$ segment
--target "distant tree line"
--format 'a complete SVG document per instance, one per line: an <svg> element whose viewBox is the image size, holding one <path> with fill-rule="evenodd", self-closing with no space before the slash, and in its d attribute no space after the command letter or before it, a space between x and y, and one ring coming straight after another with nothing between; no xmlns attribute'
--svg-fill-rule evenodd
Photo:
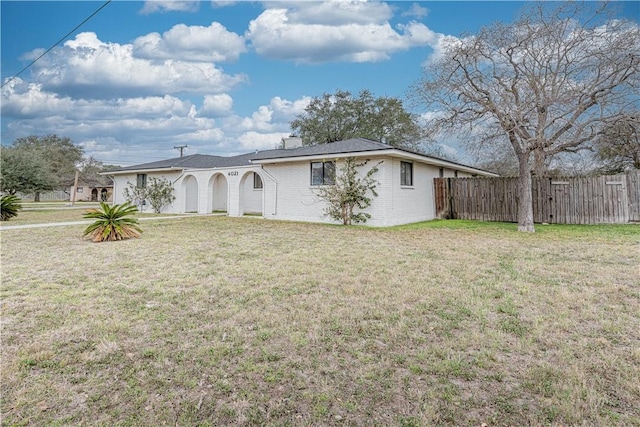
<svg viewBox="0 0 640 427"><path fill-rule="evenodd" d="M31 136L18 138L9 146L3 146L0 152L0 191L7 194L21 193L34 195L35 200L39 201L40 192L65 189L73 185L76 170L80 170L80 177L83 181L100 183L104 185L108 184L108 178L98 175L101 171L115 168L110 165L105 165L91 156L86 159L82 148L72 142L70 138L53 134L44 136Z"/></svg>

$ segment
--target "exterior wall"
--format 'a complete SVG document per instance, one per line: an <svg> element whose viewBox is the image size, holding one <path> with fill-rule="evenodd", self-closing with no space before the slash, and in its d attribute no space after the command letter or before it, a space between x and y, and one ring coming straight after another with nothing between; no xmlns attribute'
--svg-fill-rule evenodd
<svg viewBox="0 0 640 427"><path fill-rule="evenodd" d="M247 172L243 177L240 184L240 192L241 208L244 214L262 214L263 210L263 205L262 201L264 192L263 189L254 189L254 172ZM263 186L264 188L264 181Z"/></svg>
<svg viewBox="0 0 640 427"><path fill-rule="evenodd" d="M98 201L102 201L102 197L101 199L103 189L107 190L107 197L106 201L112 201L113 197L113 187L109 186L102 187L82 186L78 186L75 196L75 201ZM95 200L92 198L92 194L93 190L97 190L97 195ZM70 194L72 193L73 187L69 189ZM68 198L71 196L67 196L67 200Z"/></svg>
<svg viewBox="0 0 640 427"><path fill-rule="evenodd" d="M146 178L165 178L174 183L176 200L162 211L168 213L196 212L200 214L206 214L216 211L226 211L228 216L241 216L245 214L260 214L265 218L298 221L331 223L335 221L325 215L325 203L317 195L318 187L311 185L311 160L229 168L193 170L183 172L148 173ZM367 210L371 217L366 224L372 226L390 226L435 219L434 179L440 175L440 167L413 161L413 186L400 186L400 159L388 157L370 157L368 164L358 170L362 175L377 164L379 171L372 177L378 181L376 189L378 196L372 198L371 206ZM125 199L123 194L128 182L136 183L136 173L114 176L114 203L123 203ZM261 175L263 186L261 190L253 188L253 172ZM454 170L444 168L444 176L454 176ZM143 212L152 212L148 203L143 208ZM338 172L343 165L339 160L335 165ZM458 176L463 177L472 174L460 172Z"/></svg>
<svg viewBox="0 0 640 427"><path fill-rule="evenodd" d="M129 182L135 185L137 178L137 173L122 175L116 175L112 176L114 184L113 187L113 204L121 204L127 201L124 195L124 191L128 186ZM181 175L179 171L174 172L158 173L147 173L147 181L152 178L163 179L167 179L172 182L175 182ZM178 203L178 191L174 191L174 195L177 196L176 200L172 203L166 206L163 210L164 213L174 213L183 212L179 210L179 206L185 206ZM151 206L147 203L142 206L142 212L152 212ZM173 188L177 188L175 183Z"/></svg>
<svg viewBox="0 0 640 427"><path fill-rule="evenodd" d="M323 215L324 203L317 198L310 183L310 162L264 164L264 170L272 179L263 180L266 200L275 199L275 209L265 211L265 218L299 221L327 222ZM277 188L270 189L266 188L267 181L273 182L274 178L277 183Z"/></svg>
<svg viewBox="0 0 640 427"><path fill-rule="evenodd" d="M162 173L152 172L147 173L147 182L152 178L162 178L170 180L174 185L174 202L164 208L163 213L178 213L193 212L201 214L211 213L215 210L225 210L231 216L240 216L246 213L262 213L265 206L270 207L275 203L265 201L263 195L270 193L273 198L275 183L264 176L259 166L251 166L234 168L193 170L183 173L179 171ZM137 173L114 175L114 203L119 204L125 202L124 191L129 182L135 183L137 179ZM253 171L261 175L263 182L263 190L253 190ZM151 212L151 208L148 203L142 206L142 212Z"/></svg>
<svg viewBox="0 0 640 427"><path fill-rule="evenodd" d="M210 178L209 182L210 190L208 194L211 205L210 212L227 212L228 208L227 206L228 200L228 182L223 173L216 173Z"/></svg>
<svg viewBox="0 0 640 427"><path fill-rule="evenodd" d="M386 210L385 220L381 223L374 225L389 226L419 222L436 219L434 184L434 178L440 177L440 167L417 162L413 162L413 186L402 186L400 177L401 159L388 159L392 166L386 170L392 174L386 182L391 183L389 187L385 188ZM453 169L443 168L444 176L454 176L457 172ZM473 176L470 173L458 171L458 177Z"/></svg>
<svg viewBox="0 0 640 427"><path fill-rule="evenodd" d="M181 190L181 194L183 194L184 200L184 204L183 211L189 213L197 213L199 210L199 188L200 186L197 179L193 175L189 174L182 179Z"/></svg>
<svg viewBox="0 0 640 427"><path fill-rule="evenodd" d="M413 162L413 186L400 186L400 159L370 157L368 164L359 170L362 175L377 164L378 172L373 176L378 182L376 189L379 197L373 197L371 205L367 210L371 217L366 224L370 226L389 226L430 220L436 218L433 179L439 176L440 167ZM334 221L325 215L325 203L316 194L318 188L310 185L310 160L305 162L264 164L264 171L277 180L276 213L264 213L265 218L300 221L333 223ZM267 189L267 182L263 179L265 186L265 200L271 200L273 188ZM339 170L342 164L338 161L335 168ZM460 172L459 176L469 176L471 174ZM444 169L453 176L455 171Z"/></svg>
<svg viewBox="0 0 640 427"><path fill-rule="evenodd" d="M473 174L466 172L461 171L457 171L453 169L443 168L443 172L444 172L442 177L471 177L474 175ZM436 176L440 178L440 175Z"/></svg>
<svg viewBox="0 0 640 427"><path fill-rule="evenodd" d="M266 191L253 191L253 172L260 173L260 166L244 166L244 167L212 169L190 170L182 175L175 183L176 207L175 213L194 212L201 214L207 214L216 211L225 210L229 216L241 216L246 213L261 213L263 208L263 195ZM263 185L266 189L268 183L263 177ZM246 187L251 185L250 192Z"/></svg>
<svg viewBox="0 0 640 427"><path fill-rule="evenodd" d="M264 171L277 180L277 194L275 198L277 205L276 213L265 213L266 218L297 221L336 223L325 214L326 203L318 197L317 192L319 187L311 185L311 161L265 164ZM373 216L366 223L370 225L384 225L384 206L382 197L373 197L371 206L366 211ZM384 186L384 175L385 161L378 166L379 171L373 177L379 181L378 190ZM368 170L376 165L382 158L370 158L368 163L358 170L361 174L365 174ZM338 172L344 163L337 161L335 167ZM264 198L269 201L273 195L269 192Z"/></svg>
<svg viewBox="0 0 640 427"><path fill-rule="evenodd" d="M413 185L409 186L405 186L401 185L400 171L401 167L401 160L397 159L391 159L392 171L390 194L386 220L383 225L396 225L424 221L435 218L435 209L433 183L433 179L439 175L439 168L421 163L413 162Z"/></svg>

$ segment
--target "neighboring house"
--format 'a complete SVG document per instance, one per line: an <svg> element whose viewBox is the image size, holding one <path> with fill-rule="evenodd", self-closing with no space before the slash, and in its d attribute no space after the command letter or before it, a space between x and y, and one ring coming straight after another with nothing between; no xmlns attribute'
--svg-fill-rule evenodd
<svg viewBox="0 0 640 427"><path fill-rule="evenodd" d="M103 179L92 179L80 180L76 189L75 197L74 201L92 201L94 202L98 201L111 202L113 199L113 186L107 177L99 177ZM69 195L68 198L73 197L73 185L72 183L68 191Z"/></svg>
<svg viewBox="0 0 640 427"><path fill-rule="evenodd" d="M401 149L366 139L353 139L312 146L301 146L300 138L287 138L283 149L266 150L230 157L197 154L183 157L137 165L102 173L110 176L114 183L114 203L125 203L123 192L129 183L144 187L150 178L164 178L173 182L175 199L163 212L180 213L192 212L199 213L224 212L234 217L252 213L270 219L316 222L333 222L324 214L325 202L318 197L317 190L321 185L331 185L333 177L346 157L355 157L359 162L369 160L363 171L378 164L378 171L373 177L380 183L377 187L378 197L373 197L371 205L366 211L372 216L366 223L373 226L389 226L435 219L434 178L446 176L498 176L493 173L456 163Z"/></svg>

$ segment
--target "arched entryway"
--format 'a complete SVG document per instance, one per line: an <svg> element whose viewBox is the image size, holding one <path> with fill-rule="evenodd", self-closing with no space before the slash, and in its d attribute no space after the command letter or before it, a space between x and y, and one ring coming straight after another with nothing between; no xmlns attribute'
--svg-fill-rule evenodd
<svg viewBox="0 0 640 427"><path fill-rule="evenodd" d="M108 190L105 188L103 188L100 193L100 200L103 202L107 202L109 198Z"/></svg>
<svg viewBox="0 0 640 427"><path fill-rule="evenodd" d="M91 190L91 201L98 201L98 190L94 188L94 189Z"/></svg>
<svg viewBox="0 0 640 427"><path fill-rule="evenodd" d="M256 172L246 172L240 181L239 196L239 215L263 215L263 192L264 182L260 174Z"/></svg>
<svg viewBox="0 0 640 427"><path fill-rule="evenodd" d="M209 212L228 212L228 182L225 176L221 172L213 175L209 181L208 191L209 197Z"/></svg>
<svg viewBox="0 0 640 427"><path fill-rule="evenodd" d="M185 212L198 212L198 183L195 177L191 175L184 178L183 184L183 188L185 196Z"/></svg>

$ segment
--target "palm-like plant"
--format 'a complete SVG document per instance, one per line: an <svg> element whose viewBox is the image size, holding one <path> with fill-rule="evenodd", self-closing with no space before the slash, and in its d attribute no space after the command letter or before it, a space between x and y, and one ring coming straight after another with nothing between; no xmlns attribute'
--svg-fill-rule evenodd
<svg viewBox="0 0 640 427"><path fill-rule="evenodd" d="M99 209L95 208L86 210L88 211L82 217L96 219L96 221L87 227L84 231L84 236L88 235L94 242L113 241L140 237L142 231L138 226L138 220L134 218L128 217L137 211L136 207L128 202L118 205L109 206L107 203L101 202Z"/></svg>
<svg viewBox="0 0 640 427"><path fill-rule="evenodd" d="M22 208L22 206L20 203L20 199L14 195L11 194L0 197L0 221L6 221L18 215L18 210Z"/></svg>

